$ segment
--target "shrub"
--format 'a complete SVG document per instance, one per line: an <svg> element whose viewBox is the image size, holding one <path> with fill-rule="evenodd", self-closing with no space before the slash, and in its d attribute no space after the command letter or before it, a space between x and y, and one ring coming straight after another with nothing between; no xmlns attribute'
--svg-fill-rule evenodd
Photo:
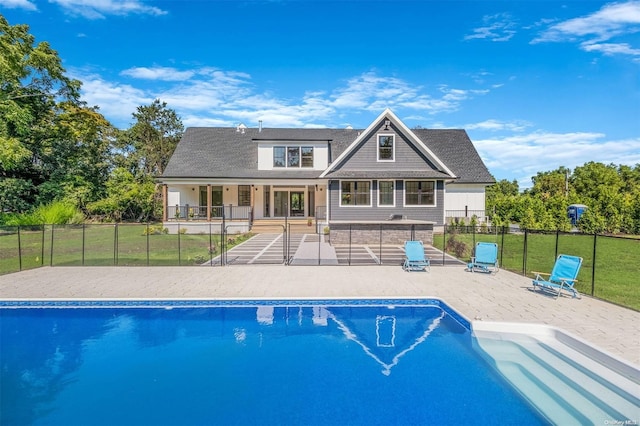
<svg viewBox="0 0 640 426"><path fill-rule="evenodd" d="M7 225L16 226L50 224L62 225L65 224L81 224L84 220L84 215L76 207L66 202L60 201L56 201L49 204L39 206L33 211L29 213L11 215L7 215L5 222Z"/></svg>
<svg viewBox="0 0 640 426"><path fill-rule="evenodd" d="M467 244L463 241L457 240L457 233L450 233L448 238L445 251L454 253L457 258L463 258L467 250Z"/></svg>
<svg viewBox="0 0 640 426"><path fill-rule="evenodd" d="M144 229L142 235L155 235L168 234L168 228L158 225L156 226L152 225L145 228Z"/></svg>

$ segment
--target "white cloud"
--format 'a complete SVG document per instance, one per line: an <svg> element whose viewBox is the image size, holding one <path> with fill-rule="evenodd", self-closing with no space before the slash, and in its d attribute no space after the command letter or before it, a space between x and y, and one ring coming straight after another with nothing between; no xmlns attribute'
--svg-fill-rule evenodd
<svg viewBox="0 0 640 426"><path fill-rule="evenodd" d="M142 14L158 16L167 14L167 12L156 7L146 5L138 0L48 0L52 3L58 4L62 8L68 13L81 16L90 19L104 19L106 15L113 15L124 16L134 14Z"/></svg>
<svg viewBox="0 0 640 426"><path fill-rule="evenodd" d="M473 29L473 33L465 36L463 40L482 39L488 39L492 41L499 42L508 41L515 35L516 31L515 29L516 25L510 14L506 13L502 13L500 14L483 16L483 26Z"/></svg>
<svg viewBox="0 0 640 426"><path fill-rule="evenodd" d="M588 132L555 133L538 130L532 133L493 138L474 140L474 144L480 153L487 166L498 179L505 178L512 180L515 174L517 180L526 186L531 186L531 179L537 172L554 170L561 166L567 167L571 169L591 161L606 163L634 165L640 163L640 138L634 138L618 140L607 140L605 134Z"/></svg>
<svg viewBox="0 0 640 426"><path fill-rule="evenodd" d="M631 47L628 43L596 43L594 44L587 42L581 44L581 48L586 51L599 51L606 55L624 54L629 55L636 56L640 56L640 49L635 49Z"/></svg>
<svg viewBox="0 0 640 426"><path fill-rule="evenodd" d="M0 5L9 9L22 9L32 11L36 11L37 7L32 1L26 0L0 0Z"/></svg>
<svg viewBox="0 0 640 426"><path fill-rule="evenodd" d="M626 43L603 43L612 39L612 38L631 35L640 31L640 1L635 0L618 3L611 3L604 6L598 11L586 16L571 19L554 24L541 33L532 43L551 42L580 42L580 47L586 51L599 51L608 55L621 54L633 56L640 56L640 50Z"/></svg>
<svg viewBox="0 0 640 426"><path fill-rule="evenodd" d="M525 121L506 122L494 119L490 119L477 123L465 124L464 128L468 130L502 131L507 131L520 132L531 126L531 124Z"/></svg>
<svg viewBox="0 0 640 426"><path fill-rule="evenodd" d="M120 75L141 79L171 81L180 81L189 79L194 75L194 71L180 71L174 68L166 67L155 67L151 68L145 67L134 67L121 72Z"/></svg>
<svg viewBox="0 0 640 426"><path fill-rule="evenodd" d="M487 94L489 90L469 90L442 85L427 93L427 89L395 77L381 76L372 71L346 80L345 85L328 92L318 91L304 93L301 98L284 98L272 93L261 93L257 91L250 74L208 67L181 69L170 67L155 66L131 68L123 71L119 75L132 78L129 84L109 82L93 74L78 78L84 82L83 93L90 104L98 104L107 118L119 126L125 126L136 108L157 98L165 102L181 116L188 117L187 125L206 125L213 122L234 125L241 120L247 124L256 124L260 120L270 127L336 127L335 121L344 113L363 113L376 115L387 107L410 114L431 115L458 110L464 102L474 97Z"/></svg>

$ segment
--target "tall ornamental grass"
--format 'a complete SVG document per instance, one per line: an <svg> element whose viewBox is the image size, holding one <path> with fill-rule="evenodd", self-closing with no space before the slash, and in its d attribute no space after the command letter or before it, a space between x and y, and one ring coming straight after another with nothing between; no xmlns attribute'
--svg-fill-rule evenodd
<svg viewBox="0 0 640 426"><path fill-rule="evenodd" d="M71 204L63 201L57 201L46 205L41 205L31 212L20 214L8 214L4 216L4 225L13 226L27 226L47 224L54 224L58 225L65 224L81 224L84 220L84 216L81 211Z"/></svg>

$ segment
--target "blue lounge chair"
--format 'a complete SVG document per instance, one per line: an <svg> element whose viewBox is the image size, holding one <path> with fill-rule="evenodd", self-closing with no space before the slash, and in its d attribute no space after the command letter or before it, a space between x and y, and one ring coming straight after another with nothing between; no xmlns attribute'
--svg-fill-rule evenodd
<svg viewBox="0 0 640 426"><path fill-rule="evenodd" d="M406 271L425 271L430 269L430 259L425 255L424 248L422 241L405 241L404 247L405 253L405 260L402 268Z"/></svg>
<svg viewBox="0 0 640 426"><path fill-rule="evenodd" d="M499 269L498 262L498 247L496 243L478 242L475 248L475 254L471 259L467 266L468 270L472 272L477 271L488 273L495 272L497 273Z"/></svg>
<svg viewBox="0 0 640 426"><path fill-rule="evenodd" d="M558 257L552 270L551 274L547 274L538 272L532 272L537 275L533 282L534 290L537 286L540 290L545 290L554 292L557 290L556 298L559 296L562 290L572 293L574 298L579 297L579 293L575 290L574 285L583 260L581 257L561 254ZM548 280L543 279L541 275L549 275Z"/></svg>

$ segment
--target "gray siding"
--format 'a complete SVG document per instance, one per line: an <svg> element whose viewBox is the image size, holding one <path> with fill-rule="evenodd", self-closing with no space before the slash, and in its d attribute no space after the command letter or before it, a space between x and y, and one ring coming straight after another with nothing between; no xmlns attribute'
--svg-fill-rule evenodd
<svg viewBox="0 0 640 426"><path fill-rule="evenodd" d="M429 160L392 125L390 130L382 130L383 126L380 126L365 138L359 146L336 167L336 170L370 170L403 171L432 170L437 169ZM378 149L377 136L380 134L391 134L395 135L394 141L395 145L395 161L377 161L377 147Z"/></svg>
<svg viewBox="0 0 640 426"><path fill-rule="evenodd" d="M411 220L431 221L438 225L442 225L444 220L444 183L442 180L436 181L436 207L404 207L403 190L404 180L396 180L395 207L377 207L377 181L372 181L372 207L359 207L355 206L343 207L340 206L340 180L331 180L329 183L329 220L387 220L391 214L399 214Z"/></svg>

